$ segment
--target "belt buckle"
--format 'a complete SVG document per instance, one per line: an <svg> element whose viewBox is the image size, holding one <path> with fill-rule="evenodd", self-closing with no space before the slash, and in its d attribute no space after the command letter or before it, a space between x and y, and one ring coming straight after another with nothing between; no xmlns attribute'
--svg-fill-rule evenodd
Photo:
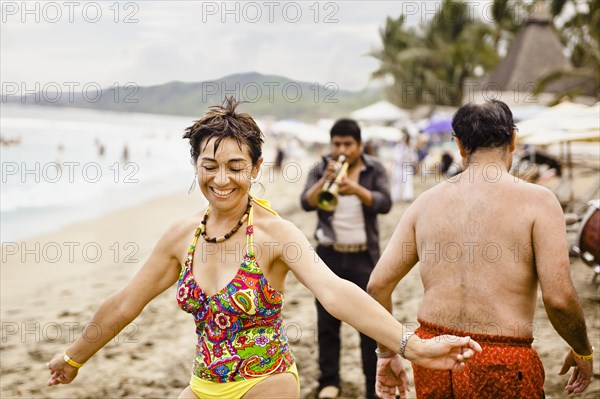
<svg viewBox="0 0 600 399"><path fill-rule="evenodd" d="M356 253L366 251L368 248L367 244L334 244L333 247L334 250L341 253Z"/></svg>

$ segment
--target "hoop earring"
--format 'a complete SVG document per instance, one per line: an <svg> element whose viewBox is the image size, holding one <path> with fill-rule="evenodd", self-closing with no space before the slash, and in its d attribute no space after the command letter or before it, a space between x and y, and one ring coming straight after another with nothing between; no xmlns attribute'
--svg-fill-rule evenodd
<svg viewBox="0 0 600 399"><path fill-rule="evenodd" d="M259 181L257 181L255 187L258 186L258 190L259 194L257 195L262 196L264 194L265 190L265 186ZM252 187L251 185L250 190Z"/></svg>
<svg viewBox="0 0 600 399"><path fill-rule="evenodd" d="M191 184L188 190L188 194L191 194L193 191L196 185L197 179L197 175L196 173Z"/></svg>

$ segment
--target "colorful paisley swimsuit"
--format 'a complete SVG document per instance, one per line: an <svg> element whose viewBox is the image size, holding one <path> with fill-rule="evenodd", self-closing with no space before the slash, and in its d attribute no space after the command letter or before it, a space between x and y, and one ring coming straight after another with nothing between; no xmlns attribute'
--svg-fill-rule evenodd
<svg viewBox="0 0 600 399"><path fill-rule="evenodd" d="M178 281L177 300L180 307L194 317L198 339L192 377L190 384L194 392L202 398L242 396L257 383L273 374L289 371L298 378L293 355L289 347L282 321L283 296L269 285L256 260L253 251L253 231L252 218L253 210L251 207L248 219L246 252L237 273L230 283L214 295L208 296L197 283L192 273L194 253L200 233L200 227L196 231ZM253 198L253 202L275 214L264 202ZM239 386L234 391L226 390L235 386Z"/></svg>

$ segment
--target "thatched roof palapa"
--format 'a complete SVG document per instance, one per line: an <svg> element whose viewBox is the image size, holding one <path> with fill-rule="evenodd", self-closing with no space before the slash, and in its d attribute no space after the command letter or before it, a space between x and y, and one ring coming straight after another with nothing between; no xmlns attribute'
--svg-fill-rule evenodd
<svg viewBox="0 0 600 399"><path fill-rule="evenodd" d="M537 2L534 10L525 20L516 37L510 46L506 56L492 73L489 80L488 85L493 85L504 91L524 91L531 92L539 80L547 74L556 70L571 69L572 65L563 52L563 47L554 29L552 22L552 17L546 8L543 2ZM573 79L560 79L547 86L545 92L561 92L578 85Z"/></svg>

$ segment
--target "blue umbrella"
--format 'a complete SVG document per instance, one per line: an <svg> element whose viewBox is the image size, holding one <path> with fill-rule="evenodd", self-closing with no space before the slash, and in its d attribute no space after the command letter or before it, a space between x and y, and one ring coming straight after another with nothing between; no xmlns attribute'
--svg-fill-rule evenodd
<svg viewBox="0 0 600 399"><path fill-rule="evenodd" d="M430 120L427 126L421 130L425 133L432 134L436 134L438 135L446 133L451 133L453 130L451 125L452 119L450 118L444 118L442 119L438 119Z"/></svg>

